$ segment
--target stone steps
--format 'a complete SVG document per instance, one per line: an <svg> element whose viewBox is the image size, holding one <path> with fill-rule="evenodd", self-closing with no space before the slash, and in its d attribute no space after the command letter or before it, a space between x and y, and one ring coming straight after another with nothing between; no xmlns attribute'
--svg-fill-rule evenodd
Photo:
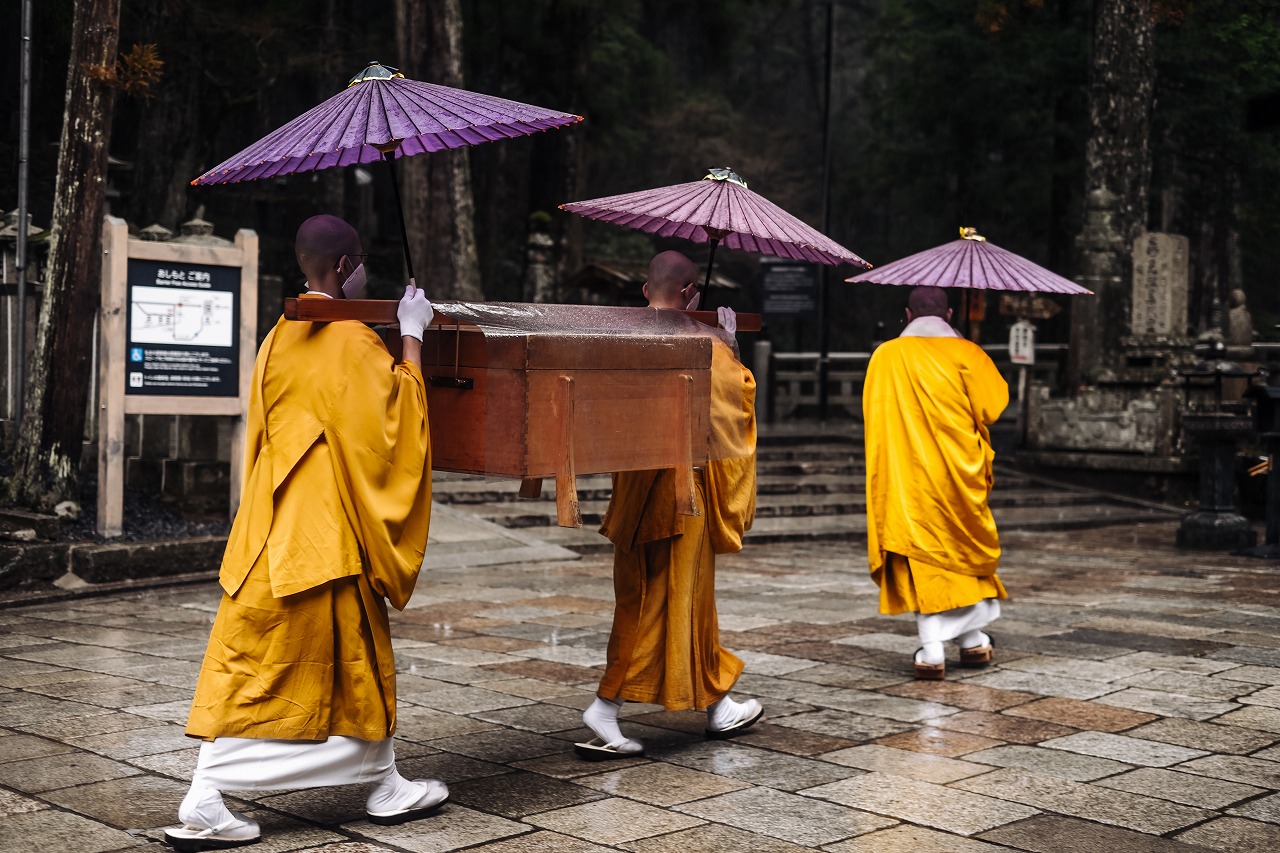
<svg viewBox="0 0 1280 853"><path fill-rule="evenodd" d="M1171 513L1137 507L1075 505L1057 508L1047 514L1043 508L1011 508L994 510L997 526L1002 531L1027 530L1059 530L1082 529L1121 524L1170 521ZM746 544L816 541L865 541L867 519L864 513L837 515L789 516L758 517L745 538ZM612 549L608 540L597 532L598 518L589 523L584 516L584 526L580 529L548 527L538 529L535 534L541 541L583 554L607 553Z"/></svg>
<svg viewBox="0 0 1280 853"><path fill-rule="evenodd" d="M437 475L433 483L433 498L443 503L458 504L483 504L513 501L526 502L518 497L519 482L511 479L488 479L456 474L448 474L443 477ZM865 478L860 474L798 474L794 475L763 475L758 477L758 495L810 495L840 493L850 491L861 492L865 486ZM608 475L578 476L576 484L580 502L595 500L608 500L611 490L611 482ZM554 502L554 480L544 479L542 495L537 501Z"/></svg>
<svg viewBox="0 0 1280 853"><path fill-rule="evenodd" d="M748 542L760 543L860 539L867 533L863 476L814 474L793 476L760 476L755 522L748 535ZM556 488L552 479L545 482L543 496L534 500L516 500L516 482L487 482L483 479L454 476L435 485L435 501L465 504L466 512L509 530L522 530L544 543L580 553L608 553L609 541L596 532L609 501L609 477L601 475L579 477L579 505L582 517L582 529L561 528L556 522ZM990 500L1000 530L1064 530L1169 520L1176 515L1161 508L1120 501L1103 494L1039 484L1018 474L1001 471Z"/></svg>
<svg viewBox="0 0 1280 853"><path fill-rule="evenodd" d="M807 517L858 514L865 512L865 498L860 484L857 489L825 493L769 493L762 491L758 498L756 519L785 518L794 519ZM472 510L477 516L511 529L549 527L557 525L554 494L534 500L508 500L488 502L474 506ZM1094 498L1087 494L1032 488L1010 488L993 492L990 505L998 512L1004 508L1049 508L1046 517L1058 517L1056 509L1092 503ZM608 504L608 494L605 490L585 500L580 490L580 511L585 527L598 525Z"/></svg>
<svg viewBox="0 0 1280 853"><path fill-rule="evenodd" d="M849 425L842 432L816 433L797 425L780 434L763 434L758 450L757 517L746 541L757 543L821 540L860 540L866 535L865 488L860 427ZM568 529L557 526L554 479L544 480L542 496L532 500L518 499L516 481L450 474L436 477L433 495L438 502L464 506L467 512L509 530L523 530L540 541L580 553L608 553L610 543L596 532L609 500L611 485L609 475L581 476L576 480L583 528ZM990 502L1000 530L1055 530L1089 528L1114 524L1170 520L1174 515L1153 505L1140 505L1092 491L1046 484L1014 471L999 470Z"/></svg>

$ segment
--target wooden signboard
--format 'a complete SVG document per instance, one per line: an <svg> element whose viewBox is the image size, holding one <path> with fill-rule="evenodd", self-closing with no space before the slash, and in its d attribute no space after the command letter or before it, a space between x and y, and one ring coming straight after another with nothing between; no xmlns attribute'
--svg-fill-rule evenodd
<svg viewBox="0 0 1280 853"><path fill-rule="evenodd" d="M232 247L144 241L130 238L125 220L108 216L104 220L98 372L99 399L98 532L105 537L122 534L124 469L125 415L132 414L218 415L239 418L231 443L230 512L233 516L239 502L244 449L243 423L256 348L257 285L257 236L252 230L240 229Z"/></svg>

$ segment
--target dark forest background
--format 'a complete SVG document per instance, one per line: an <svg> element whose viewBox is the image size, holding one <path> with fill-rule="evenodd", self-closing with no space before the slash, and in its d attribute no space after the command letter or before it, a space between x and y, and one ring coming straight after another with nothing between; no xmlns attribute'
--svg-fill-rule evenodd
<svg viewBox="0 0 1280 853"><path fill-rule="evenodd" d="M556 209L563 202L697 179L711 166L731 166L771 200L820 228L827 4L803 0L461 0L462 84L469 89L578 113L588 119L574 128L470 148L479 284L486 299L521 299L528 231L543 228L555 237L561 270L571 274L585 260L645 260L657 248L650 238L618 227L585 222ZM877 264L955 239L958 226L974 226L995 243L1071 277L1082 210L1092 9L1090 0L836 0L830 237ZM173 230L200 210L226 238L244 226L262 235L261 272L298 280L290 243L299 221L320 210L342 213L358 225L375 256L371 271L387 290L401 276L398 231L385 170L340 169L260 183L192 189L189 180L337 91L370 59L398 65L397 5L341 0L124 0L119 45L155 44L164 74L146 95L118 98L111 143L110 210L138 227L157 222ZM1193 335L1213 321L1212 305L1234 287L1244 287L1259 331L1270 338L1280 317L1280 133L1245 126L1249 99L1280 89L1280 3L1275 0L1157 0L1157 67L1149 228L1189 235L1193 250ZM35 225L49 224L71 28L72 0L43 0L35 5L31 213ZM878 321L896 323L906 294L892 288L837 283L854 270L842 267L831 289L832 350L867 349ZM16 207L18 3L0 9L0 33L11 34L1 67L0 210ZM745 285L734 306L757 311L758 257L722 250L716 268ZM813 349L813 329L786 323L778 343ZM1042 340L1067 340L1066 312L1042 327ZM673 243L693 257L705 261L705 247ZM1003 328L989 320L984 335L1000 341Z"/></svg>

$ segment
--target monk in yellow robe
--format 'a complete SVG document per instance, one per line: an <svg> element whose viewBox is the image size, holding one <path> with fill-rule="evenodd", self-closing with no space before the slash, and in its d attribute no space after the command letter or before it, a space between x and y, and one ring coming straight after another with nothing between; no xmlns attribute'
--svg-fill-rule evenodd
<svg viewBox="0 0 1280 853"><path fill-rule="evenodd" d="M677 514L677 474L671 469L614 473L613 494L600 530L614 545L615 614L607 653L607 667L594 701L582 717L595 739L574 745L576 753L590 760L641 755L644 744L623 736L616 720L623 701L659 704L666 710L706 709L708 737L732 737L758 720L764 713L755 698L739 703L727 696L743 669L742 661L720 645L714 593L716 554L738 552L755 515L755 380L736 355L734 312L724 308L718 310L725 337L712 333L711 399L712 461L694 471L695 503L699 516ZM644 292L651 307L680 309L695 304L698 274L692 262L679 252L664 252L652 259Z"/></svg>
<svg viewBox="0 0 1280 853"><path fill-rule="evenodd" d="M944 642L957 640L961 665L982 666L992 661L991 639L982 629L1000 615L999 600L1008 596L996 572L1001 550L988 502L992 481L993 452L988 429L1008 404L1008 385L981 347L959 336L951 326L945 291L935 287L917 287L908 295L907 326L898 338L878 346L867 368L863 394L869 556L871 573L880 588L880 613L916 612L921 647L914 658L916 678L937 680L945 676Z"/></svg>
<svg viewBox="0 0 1280 853"><path fill-rule="evenodd" d="M391 738L396 725L395 674L386 603L402 610L413 591L427 541L431 497L430 448L419 344L433 311L424 293L410 284L398 308L404 356L398 365L373 330L356 321L318 323L281 320L264 340L255 363L246 423L246 466L242 501L233 523L219 575L223 594L196 688L186 734L204 740L190 790L178 810L183 826L166 829L166 840L179 851L222 849L258 841L258 824L225 806L220 791L282 789L373 782L366 806L371 821L394 824L430 814L448 799L448 790L439 780L405 780L396 770ZM353 227L334 216L307 219L298 232L295 251L309 291L302 299L357 298L364 283L361 243Z"/></svg>

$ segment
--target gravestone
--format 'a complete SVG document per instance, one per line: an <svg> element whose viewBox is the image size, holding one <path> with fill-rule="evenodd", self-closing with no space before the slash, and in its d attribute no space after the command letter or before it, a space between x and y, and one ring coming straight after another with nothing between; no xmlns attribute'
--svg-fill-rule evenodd
<svg viewBox="0 0 1280 853"><path fill-rule="evenodd" d="M1148 231L1135 240L1133 250L1133 272L1130 329L1133 337L1141 339L1180 338L1186 336L1187 324L1189 274L1188 257L1188 239L1183 236Z"/></svg>

